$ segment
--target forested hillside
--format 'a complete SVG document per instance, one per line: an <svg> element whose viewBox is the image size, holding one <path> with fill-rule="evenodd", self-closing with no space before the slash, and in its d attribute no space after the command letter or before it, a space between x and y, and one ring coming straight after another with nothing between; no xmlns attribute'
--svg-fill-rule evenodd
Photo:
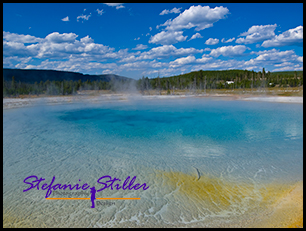
<svg viewBox="0 0 306 231"><path fill-rule="evenodd" d="M132 79L116 75L85 75L80 73L48 70L31 70L9 69L3 69L3 97L15 96L27 94L67 95L74 94L80 90L102 90L123 91L139 91L142 93L147 90L166 90L169 95L172 90L196 90L217 89L250 89L286 87L296 87L303 86L303 71L267 72L264 69L258 72L245 70L233 70L205 71L201 70L180 75L168 77L159 77L151 79L147 77L143 77L137 81Z"/></svg>
<svg viewBox="0 0 306 231"><path fill-rule="evenodd" d="M303 71L279 72L266 72L263 67L263 70L258 72L245 70L232 70L210 71L205 71L201 70L171 77L158 78L151 79L144 77L137 82L137 87L141 90L155 89L166 90L178 89L182 90L187 89L228 89L255 88L278 87L295 87L303 85Z"/></svg>
<svg viewBox="0 0 306 231"><path fill-rule="evenodd" d="M75 94L79 90L117 90L114 88L121 88L126 87L135 82L135 80L125 77L112 74L102 75L85 75L80 73L72 72L49 70L33 70L11 69L3 69L3 97L30 94L64 95Z"/></svg>

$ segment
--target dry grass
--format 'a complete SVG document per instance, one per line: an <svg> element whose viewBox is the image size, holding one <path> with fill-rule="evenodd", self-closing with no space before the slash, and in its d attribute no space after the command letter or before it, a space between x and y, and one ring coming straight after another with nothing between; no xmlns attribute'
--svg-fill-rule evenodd
<svg viewBox="0 0 306 231"><path fill-rule="evenodd" d="M289 87L285 88L281 87L281 88L278 87L262 89L244 89L246 90L240 89L207 89L206 91L202 90L171 90L170 95L196 95L200 94L215 95L217 94L222 95L222 94L229 95L252 95L257 96L261 95L274 96L303 96L303 86L299 87ZM78 91L77 94L78 95L96 96L101 95L116 94L125 93L123 92L114 92L110 90L85 90L83 91ZM17 97L5 97L8 98L29 98L52 97L72 97L75 95L51 95L42 94L38 95L20 95ZM169 95L169 92L165 90L157 91L159 90L148 90L143 92L144 95Z"/></svg>
<svg viewBox="0 0 306 231"><path fill-rule="evenodd" d="M196 91L188 90L172 90L170 91L170 95L186 95L205 94L205 93L209 95L221 94L232 95L254 95L258 96L259 95L280 96L303 96L303 87L289 87L287 88L277 88L255 89L244 89L246 90L240 89L209 89L205 91L203 90L194 90ZM160 91L154 90L150 90L143 93L146 95L168 95L168 92L165 90Z"/></svg>

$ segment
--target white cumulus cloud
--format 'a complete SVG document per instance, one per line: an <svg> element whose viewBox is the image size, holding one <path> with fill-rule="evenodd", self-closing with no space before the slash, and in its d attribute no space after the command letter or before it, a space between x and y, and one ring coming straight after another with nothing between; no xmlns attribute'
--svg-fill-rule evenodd
<svg viewBox="0 0 306 231"><path fill-rule="evenodd" d="M58 32L54 32L50 34L45 37L45 39L51 42L56 43L70 42L71 43L75 41L75 39L79 36L74 33L67 33L59 34Z"/></svg>
<svg viewBox="0 0 306 231"><path fill-rule="evenodd" d="M68 16L62 19L60 20L65 21L69 21L69 17Z"/></svg>
<svg viewBox="0 0 306 231"><path fill-rule="evenodd" d="M149 43L155 43L165 45L173 44L174 43L181 42L186 40L188 36L183 36L183 29L188 29L193 28L197 31L203 30L207 28L212 27L214 23L224 18L230 12L227 8L222 6L213 8L211 8L208 6L203 6L200 5L196 6L192 6L188 9L181 13L176 18L167 20L164 24L158 25L156 27L158 30L161 26L165 26L164 30L155 35L151 37ZM195 37L200 35L195 35Z"/></svg>
<svg viewBox="0 0 306 231"><path fill-rule="evenodd" d="M200 33L197 33L193 35L192 36L188 41L198 38L203 38Z"/></svg>
<svg viewBox="0 0 306 231"><path fill-rule="evenodd" d="M122 5L125 3L103 3L107 5L107 6L116 7L116 9L124 8L126 7Z"/></svg>
<svg viewBox="0 0 306 231"><path fill-rule="evenodd" d="M151 50L136 54L135 53L128 56L119 61L122 62L128 62L141 60L150 59L160 59L172 57L182 57L184 56L203 52L203 50L202 49L188 48L181 48L177 49L175 46L171 45L163 45L161 46L155 47L151 49Z"/></svg>
<svg viewBox="0 0 306 231"><path fill-rule="evenodd" d="M165 25L167 30L174 30L189 29L195 27L195 30L198 31L214 26L212 24L224 18L229 12L229 10L225 7L221 6L219 7L211 8L208 6L203 6L199 5L197 6L192 6L188 9L172 20L172 19L167 20L163 25L164 27Z"/></svg>
<svg viewBox="0 0 306 231"><path fill-rule="evenodd" d="M205 44L208 45L215 45L219 43L219 39L215 38L216 39L210 38L207 40L206 40Z"/></svg>
<svg viewBox="0 0 306 231"><path fill-rule="evenodd" d="M262 44L263 47L271 47L273 46L278 47L291 45L295 45L302 46L303 44L303 26L298 26L298 27L291 29L288 30L279 35L277 35L273 38L269 40L264 41Z"/></svg>
<svg viewBox="0 0 306 231"><path fill-rule="evenodd" d="M51 33L44 38L39 38L29 35L21 35L8 32L4 32L3 43L3 57L12 57L14 56L21 57L25 56L39 58L43 59L44 58L56 59L61 58L69 59L78 57L82 58L86 56L88 60L93 59L112 58L116 58L120 57L122 52L113 52L114 49L103 45L94 43L93 39L88 36L84 37L79 40L75 39L79 36L74 33L65 33L61 34L57 32ZM26 43L33 43L27 46Z"/></svg>
<svg viewBox="0 0 306 231"><path fill-rule="evenodd" d="M141 44L137 44L137 46L131 50L143 50L148 48L148 46L146 45Z"/></svg>
<svg viewBox="0 0 306 231"><path fill-rule="evenodd" d="M77 16L77 21L79 21L79 19L88 20L89 18L90 16L91 18L91 13L88 15L83 15L83 14L79 16Z"/></svg>
<svg viewBox="0 0 306 231"><path fill-rule="evenodd" d="M221 55L224 56L231 56L229 57L238 56L244 55L243 54L247 48L246 46L242 45L237 45L235 46L225 46L219 47L215 49L212 49L210 53L211 56L217 57Z"/></svg>
<svg viewBox="0 0 306 231"><path fill-rule="evenodd" d="M258 56L245 62L245 65L252 66L259 66L257 67L271 65L275 67L280 67L282 68L273 69L272 71L293 70L302 70L303 68L303 56L300 56L296 55L294 50L287 50L283 51L277 50L274 48L271 50L267 50L255 52L251 52L254 54L257 54Z"/></svg>
<svg viewBox="0 0 306 231"><path fill-rule="evenodd" d="M42 41L43 39L35 37L35 36L20 34L12 33L3 31L3 40L10 41L10 42L25 43L34 43Z"/></svg>
<svg viewBox="0 0 306 231"><path fill-rule="evenodd" d="M171 62L170 63L170 68L174 68L179 66L189 64L195 61L197 59L192 55L190 55L186 57L179 58Z"/></svg>
<svg viewBox="0 0 306 231"><path fill-rule="evenodd" d="M103 8L102 10L96 9L97 13L100 15L102 15L104 12Z"/></svg>
<svg viewBox="0 0 306 231"><path fill-rule="evenodd" d="M223 43L228 43L233 41L234 39L235 41L235 37L232 38L227 40L226 41L223 37L221 41Z"/></svg>
<svg viewBox="0 0 306 231"><path fill-rule="evenodd" d="M81 42L84 43L93 43L94 42L92 38L91 39L88 35L85 37L80 39Z"/></svg>
<svg viewBox="0 0 306 231"><path fill-rule="evenodd" d="M275 25L255 25L248 29L248 31L241 33L240 36L245 36L244 38L240 38L236 39L236 43L250 44L263 41L264 40L269 39L275 36L274 30L276 29L277 25L278 24L273 24Z"/></svg>
<svg viewBox="0 0 306 231"><path fill-rule="evenodd" d="M161 31L161 32L155 35L150 37L149 43L154 43L164 45L168 45L173 44L179 42L185 41L186 40L188 36L183 36L183 31Z"/></svg>
<svg viewBox="0 0 306 231"><path fill-rule="evenodd" d="M181 12L181 10L180 12L181 8L178 8L174 7L173 9L169 10L166 9L161 12L160 15L163 15L172 13L176 13L177 14Z"/></svg>

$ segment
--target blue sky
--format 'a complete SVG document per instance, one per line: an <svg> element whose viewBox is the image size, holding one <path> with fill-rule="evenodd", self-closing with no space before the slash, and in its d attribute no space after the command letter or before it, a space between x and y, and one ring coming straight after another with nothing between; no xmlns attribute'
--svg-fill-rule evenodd
<svg viewBox="0 0 306 231"><path fill-rule="evenodd" d="M3 3L3 68L38 69L48 69L80 72L86 74L105 74L112 73L136 79L146 76L151 78L176 75L199 70L212 70L245 69L259 71L264 67L266 71L282 71L303 70L303 4L299 3L288 4L282 3L244 3L219 3L214 4L200 3L99 3L23 3Z"/></svg>

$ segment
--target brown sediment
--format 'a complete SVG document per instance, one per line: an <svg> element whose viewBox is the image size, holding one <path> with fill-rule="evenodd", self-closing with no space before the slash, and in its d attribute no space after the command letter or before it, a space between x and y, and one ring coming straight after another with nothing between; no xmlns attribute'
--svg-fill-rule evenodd
<svg viewBox="0 0 306 231"><path fill-rule="evenodd" d="M225 207L229 206L234 203L239 203L243 200L248 200L248 203L256 202L265 204L266 202L272 203L276 201L285 192L290 190L290 187L287 185L277 184L261 186L256 185L248 183L236 183L227 182L218 178L213 178L203 175L202 174L199 180L197 175L190 175L180 172L159 172L161 177L164 177L167 185L173 188L179 187L179 191L183 196L191 197L196 200L199 200L199 202L205 201L209 203L216 204L220 207Z"/></svg>
<svg viewBox="0 0 306 231"><path fill-rule="evenodd" d="M277 184L273 183L264 185L259 188L255 185L250 183L236 183L226 182L219 179L201 175L201 177L198 181L196 175L192 176L181 172L165 172L159 171L158 175L163 178L164 184L170 187L174 190L178 187L179 196L183 200L190 201L200 206L208 206L210 210L217 213L223 210L230 211L234 208L240 207L247 207L248 211L240 217L233 217L232 222L226 224L230 227L303 227L303 181L294 185L282 184ZM220 227L225 226L221 222Z"/></svg>
<svg viewBox="0 0 306 231"><path fill-rule="evenodd" d="M26 228L35 227L30 225L29 225L26 219L25 218L21 218L17 216L13 215L3 212L3 228Z"/></svg>
<svg viewBox="0 0 306 231"><path fill-rule="evenodd" d="M303 182L299 182L293 186L289 192L285 192L282 197L273 204L270 209L266 213L262 214L262 218L258 221L249 226L252 227L270 227L286 228L284 227L293 228L303 228Z"/></svg>

